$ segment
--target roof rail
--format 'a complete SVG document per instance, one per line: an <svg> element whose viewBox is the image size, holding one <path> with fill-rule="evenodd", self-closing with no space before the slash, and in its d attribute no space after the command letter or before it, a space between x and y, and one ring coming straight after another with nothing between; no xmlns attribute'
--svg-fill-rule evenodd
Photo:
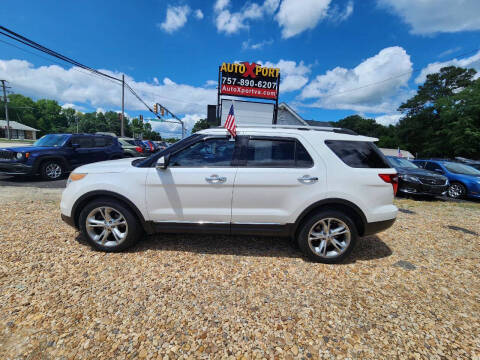
<svg viewBox="0 0 480 360"><path fill-rule="evenodd" d="M322 127L318 126L300 125L274 125L276 124L268 125L250 125L244 124L246 125L237 125L237 128L260 128L283 129L292 129L308 131L322 131L338 133L353 135L358 135L357 133L349 129L342 128L336 127ZM221 128L223 127L218 127Z"/></svg>

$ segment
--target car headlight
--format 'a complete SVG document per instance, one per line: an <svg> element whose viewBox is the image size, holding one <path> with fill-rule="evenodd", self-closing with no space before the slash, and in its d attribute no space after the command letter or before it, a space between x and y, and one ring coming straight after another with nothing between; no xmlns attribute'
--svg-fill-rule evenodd
<svg viewBox="0 0 480 360"><path fill-rule="evenodd" d="M16 154L16 158L19 160L21 160L23 157L23 153L20 153L20 152Z"/></svg>
<svg viewBox="0 0 480 360"><path fill-rule="evenodd" d="M413 176L404 174L406 175L400 175L399 177L403 180L408 182L421 183L421 182L418 177Z"/></svg>
<svg viewBox="0 0 480 360"><path fill-rule="evenodd" d="M88 173L71 173L67 181L67 187L71 182L75 181L78 181L84 178L87 174Z"/></svg>

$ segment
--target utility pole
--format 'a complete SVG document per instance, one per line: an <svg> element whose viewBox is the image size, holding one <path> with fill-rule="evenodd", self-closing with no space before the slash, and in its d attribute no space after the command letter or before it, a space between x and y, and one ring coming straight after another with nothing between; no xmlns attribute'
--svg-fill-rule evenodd
<svg viewBox="0 0 480 360"><path fill-rule="evenodd" d="M124 137L124 97L125 81L124 74L122 74L122 106L121 123L121 137Z"/></svg>
<svg viewBox="0 0 480 360"><path fill-rule="evenodd" d="M5 112L5 116L7 124L7 139L10 140L11 138L9 122L8 108L7 101L6 88L7 88L5 84L6 82L6 80L0 80L0 82L2 82L3 93L4 99Z"/></svg>

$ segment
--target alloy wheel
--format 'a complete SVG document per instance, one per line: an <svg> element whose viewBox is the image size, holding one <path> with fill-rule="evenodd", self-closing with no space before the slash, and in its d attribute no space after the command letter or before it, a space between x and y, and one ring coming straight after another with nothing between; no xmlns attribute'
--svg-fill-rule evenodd
<svg viewBox="0 0 480 360"><path fill-rule="evenodd" d="M45 173L47 177L51 179L55 179L59 178L62 174L62 169L60 165L56 163L49 163L45 168Z"/></svg>
<svg viewBox="0 0 480 360"><path fill-rule="evenodd" d="M124 242L128 234L128 225L125 217L121 212L111 207L98 207L91 211L86 218L86 228L88 236L95 242L101 246L110 247L117 246Z"/></svg>
<svg viewBox="0 0 480 360"><path fill-rule="evenodd" d="M463 196L464 194L464 189L462 185L458 184L451 184L449 188L448 189L448 195L453 198L459 198Z"/></svg>
<svg viewBox="0 0 480 360"><path fill-rule="evenodd" d="M334 258L339 256L345 252L348 248L351 240L351 232L347 224L341 220L336 218L324 218L315 223L311 228L308 234L308 243L312 251L318 256L325 258Z"/></svg>

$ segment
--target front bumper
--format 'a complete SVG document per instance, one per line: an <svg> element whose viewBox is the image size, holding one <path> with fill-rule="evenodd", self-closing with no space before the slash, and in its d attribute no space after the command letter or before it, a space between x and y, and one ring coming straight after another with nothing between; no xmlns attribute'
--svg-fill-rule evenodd
<svg viewBox="0 0 480 360"><path fill-rule="evenodd" d="M428 184L411 182L403 180L400 180L399 185L398 191L404 194L419 195L435 196L439 196L443 194L448 190L449 184L441 185L430 185Z"/></svg>
<svg viewBox="0 0 480 360"><path fill-rule="evenodd" d="M64 222L73 227L76 228L75 222L73 218L65 215L62 212L61 217L61 218Z"/></svg>
<svg viewBox="0 0 480 360"><path fill-rule="evenodd" d="M31 165L27 165L22 163L14 162L0 162L0 174L3 175L28 175L33 173L33 168Z"/></svg>

